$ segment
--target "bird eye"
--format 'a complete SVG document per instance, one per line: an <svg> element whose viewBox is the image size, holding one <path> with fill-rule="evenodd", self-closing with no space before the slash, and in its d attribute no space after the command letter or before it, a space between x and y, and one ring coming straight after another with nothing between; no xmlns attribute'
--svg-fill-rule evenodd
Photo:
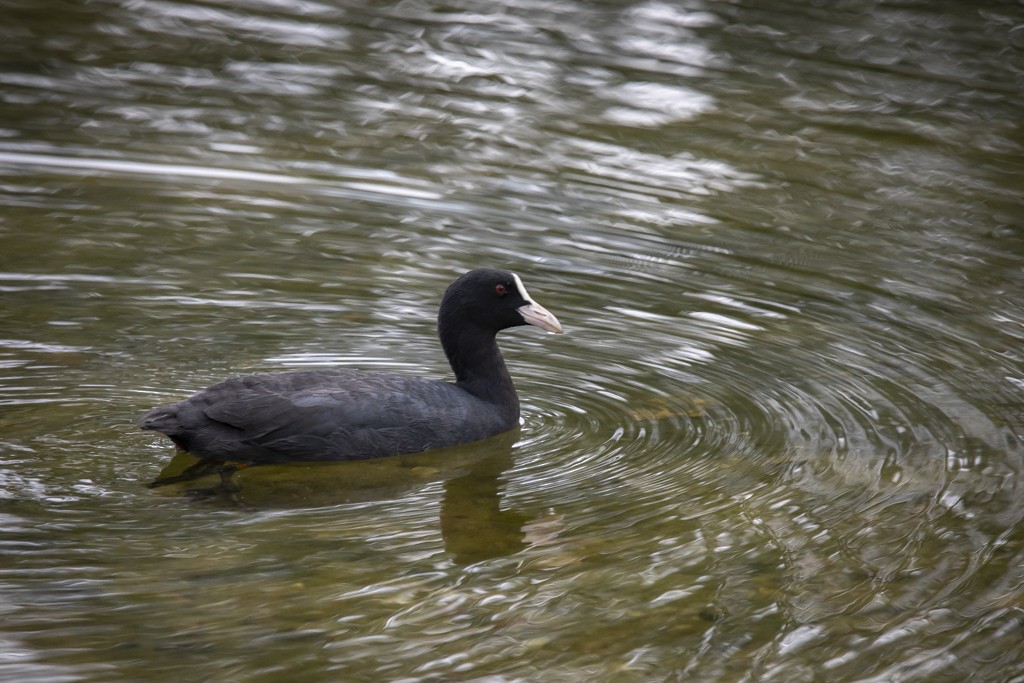
<svg viewBox="0 0 1024 683"><path fill-rule="evenodd" d="M508 289L505 284L497 284L495 287L495 293L499 296L503 296L507 293Z"/></svg>

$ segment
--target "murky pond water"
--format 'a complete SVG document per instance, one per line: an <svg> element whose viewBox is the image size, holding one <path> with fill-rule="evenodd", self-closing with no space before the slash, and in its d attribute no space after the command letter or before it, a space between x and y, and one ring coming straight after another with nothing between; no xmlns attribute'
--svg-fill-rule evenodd
<svg viewBox="0 0 1024 683"><path fill-rule="evenodd" d="M540 3L104 0L86 3L8 0L0 36L0 679L12 681L964 681L1024 681L1024 138L1024 12L1018 3L669 1ZM440 377L449 373L432 331L440 292L458 273L481 264L513 268L568 330L561 338L518 329L500 338L524 406L521 430L475 446L374 462L257 468L240 472L234 498L144 487L163 470L185 465L167 441L132 426L144 411L234 374L340 364Z"/></svg>

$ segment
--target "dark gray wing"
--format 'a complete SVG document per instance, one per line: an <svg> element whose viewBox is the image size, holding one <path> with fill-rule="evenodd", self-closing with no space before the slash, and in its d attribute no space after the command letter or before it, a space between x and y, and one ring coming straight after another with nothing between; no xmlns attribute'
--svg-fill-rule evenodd
<svg viewBox="0 0 1024 683"><path fill-rule="evenodd" d="M180 403L155 410L144 418L141 426L166 433L181 447L199 457L256 462L363 459L418 451L472 441L503 430L485 422L467 433L468 417L474 405L463 390L450 383L403 376L345 370L324 370L233 378L213 386Z"/></svg>

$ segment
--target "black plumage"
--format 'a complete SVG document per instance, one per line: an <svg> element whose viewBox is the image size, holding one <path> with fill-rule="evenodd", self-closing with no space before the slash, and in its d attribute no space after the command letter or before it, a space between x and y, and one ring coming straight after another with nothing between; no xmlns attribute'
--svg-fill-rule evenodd
<svg viewBox="0 0 1024 683"><path fill-rule="evenodd" d="M530 298L518 276L505 270L481 269L468 272L447 288L437 316L440 342L455 374L455 382L349 369L317 370L256 375L227 379L177 403L152 409L139 423L140 428L164 433L180 448L204 461L254 464L307 461L366 459L412 453L472 442L512 429L519 421L519 400L495 339L500 330L529 323L551 332L563 331L556 318Z"/></svg>

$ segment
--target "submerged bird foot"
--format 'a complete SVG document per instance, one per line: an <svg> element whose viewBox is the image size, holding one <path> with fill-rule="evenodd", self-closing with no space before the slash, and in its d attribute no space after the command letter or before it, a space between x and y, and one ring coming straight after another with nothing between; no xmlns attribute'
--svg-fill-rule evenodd
<svg viewBox="0 0 1024 683"><path fill-rule="evenodd" d="M218 461L206 460L201 460L188 467L179 474L160 478L146 484L147 488L157 488L172 484L193 481L212 474L216 472L220 478L220 485L213 488L225 491L237 492L241 487L233 480L232 475L239 470L251 467L250 463L238 463L230 464Z"/></svg>
<svg viewBox="0 0 1024 683"><path fill-rule="evenodd" d="M211 474L221 468L223 464L219 462L206 460L201 460L186 468L179 474L159 478L147 484L147 488L157 488L172 484L185 482L195 480Z"/></svg>

